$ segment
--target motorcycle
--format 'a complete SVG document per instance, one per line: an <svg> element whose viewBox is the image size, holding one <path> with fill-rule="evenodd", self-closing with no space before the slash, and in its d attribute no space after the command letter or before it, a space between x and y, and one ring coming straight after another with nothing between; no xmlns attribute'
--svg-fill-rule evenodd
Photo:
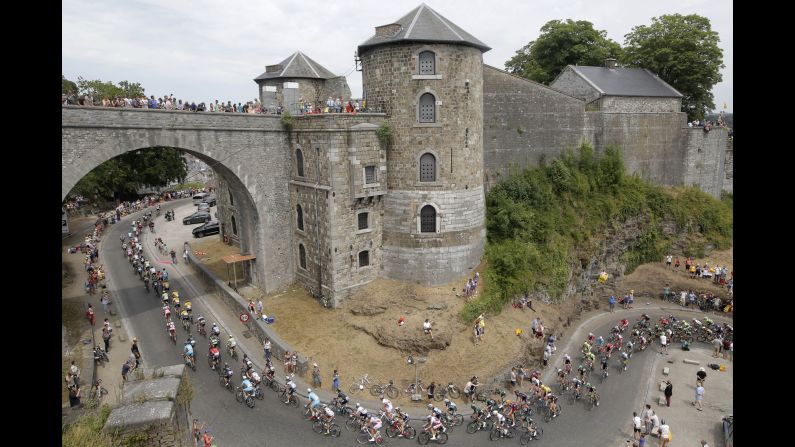
<svg viewBox="0 0 795 447"><path fill-rule="evenodd" d="M104 361L107 362L109 361L107 354L103 349L103 348L98 345L96 345L93 351L94 361L100 363Z"/></svg>

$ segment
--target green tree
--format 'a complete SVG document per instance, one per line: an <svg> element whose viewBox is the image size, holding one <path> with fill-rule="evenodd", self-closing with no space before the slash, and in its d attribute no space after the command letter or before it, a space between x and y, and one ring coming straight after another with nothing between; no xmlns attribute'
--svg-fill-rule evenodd
<svg viewBox="0 0 795 447"><path fill-rule="evenodd" d="M719 70L723 67L723 51L718 47L719 37L718 32L712 31L709 19L695 14L684 16L680 14L675 14L652 18L652 25L635 26L630 33L625 35L624 52L621 60L624 65L649 69L680 92L683 96L682 101L683 111L688 113L688 120L703 119L706 112L715 108L712 87L723 80Z"/></svg>
<svg viewBox="0 0 795 447"><path fill-rule="evenodd" d="M109 81L105 82L98 80L87 80L79 76L77 84L80 95L89 95L93 97L95 101L105 98L111 99L117 97L139 97L144 95L144 89L140 83L132 83L128 81L122 81L115 85Z"/></svg>
<svg viewBox="0 0 795 447"><path fill-rule="evenodd" d="M618 58L621 54L621 45L606 37L606 30L596 30L591 22L581 20L576 22L571 19L549 21L541 29L541 33L537 40L531 42L520 49L505 65L508 72L545 84L551 83L567 65L580 65L603 66L605 59L609 57Z"/></svg>
<svg viewBox="0 0 795 447"><path fill-rule="evenodd" d="M72 81L67 79L62 74L62 94L67 95L75 94L78 92L78 88L76 84Z"/></svg>
<svg viewBox="0 0 795 447"><path fill-rule="evenodd" d="M113 201L117 199L131 199L137 197L137 190L142 186L159 187L166 186L174 181L183 182L187 174L187 164L181 151L175 148L155 147L128 152L103 163L83 177L70 193L82 195L92 200Z"/></svg>

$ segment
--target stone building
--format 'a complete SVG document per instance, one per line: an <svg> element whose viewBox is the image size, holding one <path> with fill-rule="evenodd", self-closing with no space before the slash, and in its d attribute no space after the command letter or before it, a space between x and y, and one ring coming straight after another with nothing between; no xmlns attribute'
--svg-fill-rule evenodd
<svg viewBox="0 0 795 447"><path fill-rule="evenodd" d="M351 95L350 89L344 76L337 76L299 51L277 64L266 66L266 71L253 80L258 84L260 101L272 112L280 105L293 114L299 114L298 106L299 102L306 101L319 105L325 103L327 97L350 99Z"/></svg>

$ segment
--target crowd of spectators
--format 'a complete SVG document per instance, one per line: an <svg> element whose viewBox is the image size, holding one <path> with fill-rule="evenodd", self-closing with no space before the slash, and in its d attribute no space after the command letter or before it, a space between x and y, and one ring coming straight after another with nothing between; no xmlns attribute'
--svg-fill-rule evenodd
<svg viewBox="0 0 795 447"><path fill-rule="evenodd" d="M71 105L116 108L154 109L199 112L215 112L261 114L282 114L284 110L283 106L273 107L266 107L257 99L245 103L240 102L236 104L229 101L225 102L216 100L208 103L191 101L173 98L173 94L157 98L152 94L148 99L144 96L136 97L95 98L90 95L64 95L62 97L62 105ZM302 96L292 109L300 114L345 113L353 114L366 111L365 107L366 101L351 99L345 102L341 96L336 99L329 97L325 102L305 100Z"/></svg>

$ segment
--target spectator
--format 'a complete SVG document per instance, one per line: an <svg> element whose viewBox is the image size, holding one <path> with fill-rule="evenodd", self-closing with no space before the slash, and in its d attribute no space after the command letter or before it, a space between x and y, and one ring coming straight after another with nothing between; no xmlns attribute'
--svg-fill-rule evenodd
<svg viewBox="0 0 795 447"><path fill-rule="evenodd" d="M317 363L313 363L312 378L313 383L313 387L317 388L321 388L322 384L322 381L319 367Z"/></svg>
<svg viewBox="0 0 795 447"><path fill-rule="evenodd" d="M340 384L340 380L338 370L334 369L333 376L332 389L335 393L339 391Z"/></svg>
<svg viewBox="0 0 795 447"><path fill-rule="evenodd" d="M137 368L140 362L141 356L138 345L138 341L137 337L133 337L132 342L131 348L131 352L134 356L135 360L135 367Z"/></svg>
<svg viewBox="0 0 795 447"><path fill-rule="evenodd" d="M611 295L609 298L609 310L611 313L614 312L615 303L615 299L614 295Z"/></svg>
<svg viewBox="0 0 795 447"><path fill-rule="evenodd" d="M644 434L648 434L652 432L651 418L654 412L651 408L651 404L646 404L645 408L642 412L642 417L644 425L645 431L644 429Z"/></svg>
<svg viewBox="0 0 795 447"><path fill-rule="evenodd" d="M705 378L706 378L707 374L704 367L701 367L697 373L697 385L701 385L703 386Z"/></svg>
<svg viewBox="0 0 795 447"><path fill-rule="evenodd" d="M632 420L633 426L633 438L635 439L639 439L641 435L641 419L638 415L637 412L633 412L633 416Z"/></svg>
<svg viewBox="0 0 795 447"><path fill-rule="evenodd" d="M271 343L269 339L270 338L265 337L264 340L263 346L265 358L270 361L271 355Z"/></svg>
<svg viewBox="0 0 795 447"><path fill-rule="evenodd" d="M74 385L68 386L70 408L79 407L81 405L80 398L81 400L80 392L80 388Z"/></svg>
<svg viewBox="0 0 795 447"><path fill-rule="evenodd" d="M696 406L699 411L703 411L702 403L703 397L705 391L704 387L700 384L696 386L695 393L695 397L694 406Z"/></svg>
<svg viewBox="0 0 795 447"><path fill-rule="evenodd" d="M78 387L80 386L79 382L80 376L80 370L76 365L74 360L72 360L71 363L70 369L70 373L73 377L74 383L74 385Z"/></svg>
<svg viewBox="0 0 795 447"><path fill-rule="evenodd" d="M427 391L427 397L429 402L432 402L434 395L436 385L434 381L433 380L429 386L428 384Z"/></svg>
<svg viewBox="0 0 795 447"><path fill-rule="evenodd" d="M91 326L94 326L95 317L93 307L91 304L88 304L88 308L86 312L87 317Z"/></svg>
<svg viewBox="0 0 795 447"><path fill-rule="evenodd" d="M669 379L666 382L666 387L664 391L664 393L666 400L666 406L670 408L670 403L672 395L672 391L673 387Z"/></svg>
<svg viewBox="0 0 795 447"><path fill-rule="evenodd" d="M423 324L423 330L425 334L430 334L432 340L433 340L432 325L432 323L428 320L430 319L425 319L425 321Z"/></svg>
<svg viewBox="0 0 795 447"><path fill-rule="evenodd" d="M128 378L127 376L131 368L131 366L128 361L125 361L124 366L123 364L121 373L123 381L125 382L129 379Z"/></svg>
<svg viewBox="0 0 795 447"><path fill-rule="evenodd" d="M666 447L670 441L671 435L670 427L666 424L664 420L662 420L661 425L658 432L660 435L660 441L661 439L660 447Z"/></svg>

